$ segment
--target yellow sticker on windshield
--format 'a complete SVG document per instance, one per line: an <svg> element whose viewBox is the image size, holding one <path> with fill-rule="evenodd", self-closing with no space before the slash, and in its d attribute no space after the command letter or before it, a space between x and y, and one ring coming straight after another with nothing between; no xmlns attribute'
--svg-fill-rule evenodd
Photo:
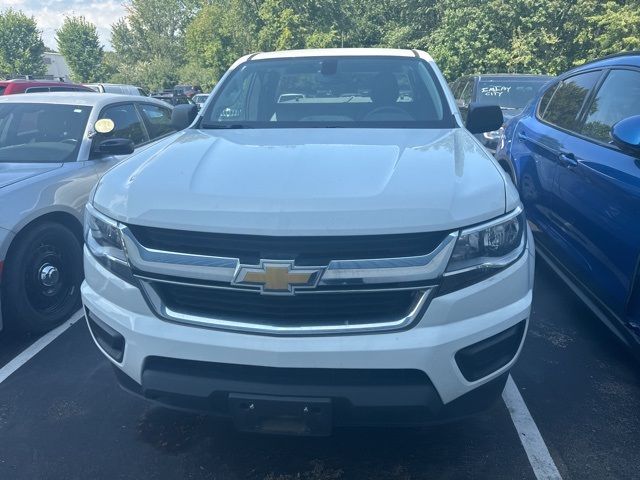
<svg viewBox="0 0 640 480"><path fill-rule="evenodd" d="M112 119L104 118L106 119L101 119L96 122L94 126L94 129L99 133L105 134L110 132L114 130L115 128L115 124Z"/></svg>

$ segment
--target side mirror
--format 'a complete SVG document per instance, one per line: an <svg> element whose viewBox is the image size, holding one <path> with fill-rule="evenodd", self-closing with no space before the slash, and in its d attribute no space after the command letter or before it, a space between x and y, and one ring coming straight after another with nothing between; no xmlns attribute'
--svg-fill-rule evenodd
<svg viewBox="0 0 640 480"><path fill-rule="evenodd" d="M135 146L132 140L123 138L112 138L103 140L99 143L96 150L99 154L108 155L127 155L133 153L135 149Z"/></svg>
<svg viewBox="0 0 640 480"><path fill-rule="evenodd" d="M179 105L175 106L172 112L171 121L171 127L178 131L185 129L192 124L198 114L198 110L196 106L192 104L186 104L184 105Z"/></svg>
<svg viewBox="0 0 640 480"><path fill-rule="evenodd" d="M495 131L500 129L504 122L503 114L501 108L496 105L481 105L474 102L469 105L466 118L466 127L471 133L475 134Z"/></svg>
<svg viewBox="0 0 640 480"><path fill-rule="evenodd" d="M611 136L615 145L624 151L636 156L640 156L640 116L632 116L620 121L613 126L611 130Z"/></svg>

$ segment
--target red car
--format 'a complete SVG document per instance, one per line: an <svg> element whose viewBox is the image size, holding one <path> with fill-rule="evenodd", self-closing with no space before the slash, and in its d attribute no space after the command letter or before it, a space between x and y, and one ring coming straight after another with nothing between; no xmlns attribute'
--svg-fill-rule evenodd
<svg viewBox="0 0 640 480"><path fill-rule="evenodd" d="M67 83L59 81L25 80L19 79L0 81L0 95L6 95L24 93L49 92L80 91L94 91L89 88L79 84Z"/></svg>

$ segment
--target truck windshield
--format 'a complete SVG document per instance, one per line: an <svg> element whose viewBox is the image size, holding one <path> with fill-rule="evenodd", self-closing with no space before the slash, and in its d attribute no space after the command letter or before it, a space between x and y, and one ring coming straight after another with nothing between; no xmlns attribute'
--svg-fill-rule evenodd
<svg viewBox="0 0 640 480"><path fill-rule="evenodd" d="M75 161L82 141L91 107L84 106L26 103L5 103L0 105L0 162L30 163L34 162L57 163L62 162Z"/></svg>
<svg viewBox="0 0 640 480"><path fill-rule="evenodd" d="M231 73L216 90L213 100L204 112L200 128L328 128L332 127L363 128L371 127L392 128L448 128L456 126L439 81L428 63L418 58L376 57L306 57L249 61Z"/></svg>
<svg viewBox="0 0 640 480"><path fill-rule="evenodd" d="M551 77L541 77L537 78L524 80L520 79L504 78L490 80L482 80L478 82L477 89L477 102L484 104L498 105L504 109L523 109L534 97L542 86L549 81Z"/></svg>

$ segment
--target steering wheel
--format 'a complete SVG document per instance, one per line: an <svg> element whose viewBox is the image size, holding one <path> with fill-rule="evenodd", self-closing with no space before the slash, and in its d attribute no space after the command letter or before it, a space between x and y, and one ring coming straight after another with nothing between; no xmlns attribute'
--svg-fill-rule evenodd
<svg viewBox="0 0 640 480"><path fill-rule="evenodd" d="M69 138L61 141L60 143L69 143L73 145L75 145L76 144L78 140L73 138Z"/></svg>
<svg viewBox="0 0 640 480"><path fill-rule="evenodd" d="M406 116L408 119L413 117L403 109L399 107L393 106L384 106L376 108L369 112L365 115L365 119L372 116L379 114L398 114Z"/></svg>

